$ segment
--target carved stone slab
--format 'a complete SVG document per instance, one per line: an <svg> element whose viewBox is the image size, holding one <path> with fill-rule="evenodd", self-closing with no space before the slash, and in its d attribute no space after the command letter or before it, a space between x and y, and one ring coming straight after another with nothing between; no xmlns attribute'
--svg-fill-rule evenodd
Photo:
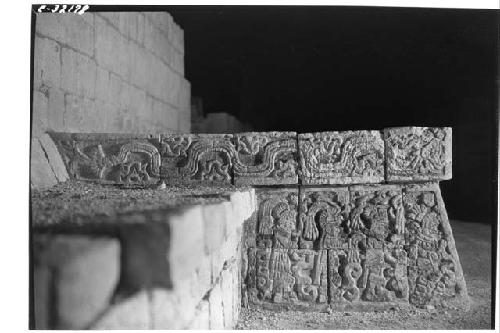
<svg viewBox="0 0 500 333"><path fill-rule="evenodd" d="M399 181L444 180L452 178L452 130L448 127L439 128L419 127L402 127L400 128L390 128L384 130L385 149L386 159L386 177L387 181L401 182Z"/></svg>
<svg viewBox="0 0 500 333"><path fill-rule="evenodd" d="M146 185L158 183L160 175L161 158L158 148L158 137L151 135L94 134L50 133L61 155L69 174L73 179L98 182L104 184Z"/></svg>
<svg viewBox="0 0 500 333"><path fill-rule="evenodd" d="M301 169L299 175L302 184L346 184L369 183L378 183L384 181L384 144L379 131L348 131L344 132L327 132L298 134L299 146L299 160Z"/></svg>
<svg viewBox="0 0 500 333"><path fill-rule="evenodd" d="M350 208L349 201L349 191L348 187L334 188L320 188L300 187L299 230L301 234L299 241L299 248L313 249L342 249L346 242L346 225L348 221Z"/></svg>
<svg viewBox="0 0 500 333"><path fill-rule="evenodd" d="M232 163L235 153L234 147L231 141L233 135L223 134L165 134L160 136L160 151L162 160L161 173L161 177L165 180L166 184L229 184L232 180Z"/></svg>
<svg viewBox="0 0 500 333"><path fill-rule="evenodd" d="M249 279L248 299L249 303L271 308L287 308L310 309L327 308L328 302L327 259L328 255L326 250L317 251L300 249L262 248L250 248L249 253L249 260L255 264L255 269L248 273L255 276Z"/></svg>
<svg viewBox="0 0 500 333"><path fill-rule="evenodd" d="M236 153L236 157L234 161L234 179L235 185L264 185L287 184L298 184L298 179L297 170L298 166L297 145L297 134L294 132L252 132L235 134L234 138Z"/></svg>
<svg viewBox="0 0 500 333"><path fill-rule="evenodd" d="M454 304L455 306L468 307L468 299L465 281L442 197L437 183L407 185L404 189L403 200L405 209L406 229L406 246L409 262L408 272L410 301L413 305L421 307L428 305L441 306Z"/></svg>
<svg viewBox="0 0 500 333"><path fill-rule="evenodd" d="M256 190L258 208L257 213L253 221L256 238L256 246L262 248L275 248L298 249L298 243L299 231L297 227L298 213L298 187L293 188L264 188Z"/></svg>
<svg viewBox="0 0 500 333"><path fill-rule="evenodd" d="M400 186L385 185L350 186L350 194L351 208L346 227L348 236L346 246L342 249L331 250L329 259L330 277L330 297L332 304L345 302L358 303L363 307L368 302L393 304L408 303L407 255L404 246L404 229L402 197L402 192Z"/></svg>

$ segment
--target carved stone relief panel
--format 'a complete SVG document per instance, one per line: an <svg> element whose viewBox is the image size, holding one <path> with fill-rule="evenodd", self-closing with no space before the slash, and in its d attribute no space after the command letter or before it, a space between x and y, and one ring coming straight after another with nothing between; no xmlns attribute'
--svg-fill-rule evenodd
<svg viewBox="0 0 500 333"><path fill-rule="evenodd" d="M250 281L248 294L250 303L262 305L266 303L273 307L290 307L307 308L326 307L328 303L327 254L326 250L317 251L301 249L263 248L251 248L249 256L254 258L255 268L252 272L256 276L247 280Z"/></svg>
<svg viewBox="0 0 500 333"><path fill-rule="evenodd" d="M466 302L467 296L465 281L446 212L437 182L425 184L415 184L406 186L404 190L403 199L405 210L406 247L408 254L408 273L410 293L410 301L413 305L421 307L428 305L440 306L449 303L457 303Z"/></svg>
<svg viewBox="0 0 500 333"><path fill-rule="evenodd" d="M158 137L151 135L92 134L50 133L59 151L71 178L78 180L93 181L105 184L144 185L157 183L160 177L161 158L158 148Z"/></svg>
<svg viewBox="0 0 500 333"><path fill-rule="evenodd" d="M345 225L348 237L344 247L329 251L330 289L330 297L332 304L339 302L362 303L367 302L396 304L408 302L407 255L404 246L404 229L402 195L400 187L387 185L350 186L350 197L351 207L348 220Z"/></svg>
<svg viewBox="0 0 500 333"><path fill-rule="evenodd" d="M310 188L300 187L299 230L301 236L299 240L299 248L313 249L342 249L346 242L346 227L348 220L350 207L349 202L349 191L348 187L334 188Z"/></svg>
<svg viewBox="0 0 500 333"><path fill-rule="evenodd" d="M439 128L419 127L402 127L400 128L390 128L384 130L385 149L386 159L386 176L388 181L440 180L452 179L452 130L448 127Z"/></svg>
<svg viewBox="0 0 500 333"><path fill-rule="evenodd" d="M160 150L162 161L161 172L161 176L167 184L227 184L232 182L232 163L235 153L234 147L231 141L233 135L225 134L165 134L160 136Z"/></svg>
<svg viewBox="0 0 500 333"><path fill-rule="evenodd" d="M279 189L267 188L256 190L258 205L257 215L255 221L257 247L264 248L277 248L294 249L298 248L299 231L297 227L298 213L298 188L283 188Z"/></svg>
<svg viewBox="0 0 500 333"><path fill-rule="evenodd" d="M345 132L328 132L299 134L299 161L301 169L299 175L302 184L346 184L369 183L378 183L384 181L384 145L380 131L347 131Z"/></svg>
<svg viewBox="0 0 500 333"><path fill-rule="evenodd" d="M297 167L297 134L294 132L254 132L252 133L245 133L235 134L234 138L236 153L234 163L234 179L235 185L263 185L286 184L298 184Z"/></svg>

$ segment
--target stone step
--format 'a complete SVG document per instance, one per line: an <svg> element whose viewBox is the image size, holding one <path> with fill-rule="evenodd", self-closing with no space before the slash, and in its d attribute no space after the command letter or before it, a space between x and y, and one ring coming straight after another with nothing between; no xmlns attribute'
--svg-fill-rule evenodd
<svg viewBox="0 0 500 333"><path fill-rule="evenodd" d="M185 203L147 210L120 211L123 201L115 202L114 211L107 206L107 214L92 214L92 208L86 216L83 209L78 219L68 220L57 211L53 217L35 223L33 237L34 288L35 328L40 329L143 329L232 328L238 317L240 299L239 272L243 221L249 218L255 209L254 189L204 190L204 198L199 195L200 191L193 189L179 189L170 199L186 196L180 201ZM56 201L63 201L76 195L81 194L74 202L67 203L69 211L96 199L100 194L82 194L81 186L71 194L71 186L66 186L66 192L57 197ZM106 191L108 197L125 191L124 200L133 200L135 190L127 191L115 188ZM205 310L207 301L210 315L207 322L197 317ZM154 201L154 193L162 190L140 192L148 197L150 202ZM86 185L85 190L91 192L100 192L100 186ZM39 202L34 205L34 216L40 216L35 212L44 206ZM40 201L50 201L50 195L40 196ZM168 200L167 194L158 193L158 198ZM222 322L215 314L222 314Z"/></svg>

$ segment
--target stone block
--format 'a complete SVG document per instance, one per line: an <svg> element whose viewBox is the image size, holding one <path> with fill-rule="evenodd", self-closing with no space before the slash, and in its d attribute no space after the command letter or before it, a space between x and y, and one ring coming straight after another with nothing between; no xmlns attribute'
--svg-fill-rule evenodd
<svg viewBox="0 0 500 333"><path fill-rule="evenodd" d="M269 188L265 189L258 189L256 192L257 196L258 208L256 219L248 222L255 225L253 227L256 231L256 238L257 246L263 248L298 248L298 240L300 233L298 226L298 188L282 188L274 189Z"/></svg>
<svg viewBox="0 0 500 333"><path fill-rule="evenodd" d="M210 324L209 326L210 330L217 330L224 329L224 311L222 301L222 292L220 283L217 283L210 292L208 298L209 306L209 310Z"/></svg>
<svg viewBox="0 0 500 333"><path fill-rule="evenodd" d="M48 134L44 134L39 137L40 143L45 153L50 166L56 178L60 182L65 182L69 177L67 171L59 153L53 141Z"/></svg>
<svg viewBox="0 0 500 333"><path fill-rule="evenodd" d="M236 153L234 163L234 181L236 185L269 185L298 184L297 167L298 163L296 133L292 132L255 132L251 133L243 133L235 134L234 138Z"/></svg>
<svg viewBox="0 0 500 333"><path fill-rule="evenodd" d="M140 185L155 184L159 179L160 166L161 160L157 145L158 140L150 135L91 134L50 133L62 157L69 175L74 179L106 183L132 185Z"/></svg>
<svg viewBox="0 0 500 333"><path fill-rule="evenodd" d="M91 21L85 18L86 15L63 15L56 13L37 13L36 24L36 32L40 34L51 38L69 46L91 57L94 55L94 28Z"/></svg>
<svg viewBox="0 0 500 333"><path fill-rule="evenodd" d="M234 313L233 308L235 304L233 303L234 299L233 293L239 292L233 281L232 266L236 266L234 262L230 267L228 267L222 271L220 276L221 280L222 304L223 309L224 327L226 329L232 329L237 319L233 317Z"/></svg>
<svg viewBox="0 0 500 333"><path fill-rule="evenodd" d="M91 98L95 98L96 78L96 74L97 70L95 61L86 56L76 52L68 48L63 47L62 52L61 87L61 88L66 91L74 94Z"/></svg>
<svg viewBox="0 0 500 333"><path fill-rule="evenodd" d="M443 180L452 179L452 129L448 127L437 128L421 127L402 127L398 128L390 128L384 130L386 167L386 180L391 182Z"/></svg>
<svg viewBox="0 0 500 333"><path fill-rule="evenodd" d="M223 204L215 204L205 205L202 207L203 213L203 222L205 253L210 254L216 251L222 247L226 240L227 232L227 212Z"/></svg>
<svg viewBox="0 0 500 333"><path fill-rule="evenodd" d="M300 172L299 176L302 184L346 184L369 183L379 183L384 181L384 144L379 131L347 131L345 132L327 132L298 134L299 148Z"/></svg>
<svg viewBox="0 0 500 333"><path fill-rule="evenodd" d="M63 91L57 88L49 88L48 91L48 109L47 113L48 129L54 131L66 130L64 123L65 103L65 95Z"/></svg>
<svg viewBox="0 0 500 333"><path fill-rule="evenodd" d="M152 291L151 302L152 324L152 329L184 329L194 319L196 312L196 306L200 299L195 299L189 294L189 290L184 286L181 288L177 287L176 289L172 290L156 289Z"/></svg>
<svg viewBox="0 0 500 333"><path fill-rule="evenodd" d="M106 20L101 17L96 15L95 18L95 33L96 37L95 44L95 51L96 49L95 60L97 61L98 65L106 69L114 72L120 74L128 67L127 64L123 64L123 58L127 55L116 55L122 48L123 38L118 31L109 24ZM126 66L125 68L121 68L122 66Z"/></svg>
<svg viewBox="0 0 500 333"><path fill-rule="evenodd" d="M42 189L50 187L54 185L58 182L40 143L38 139L34 137L31 139L30 172L30 183L36 188Z"/></svg>
<svg viewBox="0 0 500 333"><path fill-rule="evenodd" d="M196 309L195 318L186 328L186 329L193 330L208 330L210 326L210 321L209 302L205 300L202 300L199 304Z"/></svg>
<svg viewBox="0 0 500 333"><path fill-rule="evenodd" d="M407 184L403 191L403 196L405 227L405 236L406 250L408 254L408 267L409 297L410 303L418 307L425 307L429 305L437 307L453 306L466 309L469 305L466 285L448 218L438 183Z"/></svg>
<svg viewBox="0 0 500 333"><path fill-rule="evenodd" d="M137 41L140 45L144 45L145 35L145 29L146 19L143 13L137 13Z"/></svg>
<svg viewBox="0 0 500 333"><path fill-rule="evenodd" d="M266 308L283 309L291 308L296 309L324 309L328 307L328 274L327 260L328 254L327 250L316 251L303 249L261 248L255 250L255 270L249 271L256 276L249 279L248 292L249 302Z"/></svg>
<svg viewBox="0 0 500 333"><path fill-rule="evenodd" d="M234 148L231 142L232 135L221 135L161 134L160 150L162 157L161 176L167 184L230 184L232 179L232 162L234 154Z"/></svg>
<svg viewBox="0 0 500 333"><path fill-rule="evenodd" d="M300 187L299 210L299 225L298 229L300 233L299 244L299 248L320 250L327 249L341 249L345 241L346 237L344 230L344 226L348 222L350 209L349 192L348 187L320 188Z"/></svg>
<svg viewBox="0 0 500 333"><path fill-rule="evenodd" d="M47 130L48 124L48 99L47 95L39 91L33 91L32 118L32 136L37 137L41 136Z"/></svg>
<svg viewBox="0 0 500 333"><path fill-rule="evenodd" d="M117 240L109 238L92 238L83 236L66 235L62 236L35 239L40 250L36 254L35 265L39 271L47 267L52 273L52 289L50 302L55 308L51 311L56 316L51 329L82 329L87 327L102 311L106 309L117 284L120 270L120 247Z"/></svg>
<svg viewBox="0 0 500 333"><path fill-rule="evenodd" d="M59 88L61 84L61 65L60 58L61 49L60 44L47 38L36 36L34 42L34 66L33 77L34 83L33 90L47 89L43 87Z"/></svg>
<svg viewBox="0 0 500 333"><path fill-rule="evenodd" d="M142 330L151 329L152 325L150 315L150 304L147 290L141 292L110 306L102 316L94 323L89 328L93 330L114 330L118 329L123 330Z"/></svg>

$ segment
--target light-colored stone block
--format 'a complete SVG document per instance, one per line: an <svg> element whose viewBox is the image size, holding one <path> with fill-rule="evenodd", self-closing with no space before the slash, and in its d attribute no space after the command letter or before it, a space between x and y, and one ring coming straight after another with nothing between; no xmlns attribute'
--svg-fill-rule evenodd
<svg viewBox="0 0 500 333"><path fill-rule="evenodd" d="M222 293L220 283L217 283L210 292L208 300L209 302L210 330L224 329L224 313L222 299Z"/></svg>
<svg viewBox="0 0 500 333"><path fill-rule="evenodd" d="M30 181L35 188L39 188L41 189L50 187L58 183L54 173L51 168L48 160L39 142L38 138L33 137L31 141L31 161L30 159L31 167Z"/></svg>
<svg viewBox="0 0 500 333"><path fill-rule="evenodd" d="M60 45L56 42L47 38L36 36L34 42L34 69L33 74L34 86L34 90L40 90L43 86L59 88L61 83L61 66L60 55L61 49Z"/></svg>
<svg viewBox="0 0 500 333"><path fill-rule="evenodd" d="M65 93L61 90L57 88L49 88L48 91L48 106L47 115L48 129L54 131L61 131L66 130L64 122L65 104Z"/></svg>
<svg viewBox="0 0 500 333"><path fill-rule="evenodd" d="M85 96L89 98L94 98L96 85L96 65L94 61L88 57L67 48L63 47L62 52L61 88L66 91L78 95Z"/></svg>
<svg viewBox="0 0 500 333"><path fill-rule="evenodd" d="M93 330L126 330L144 330L153 328L150 316L150 305L147 291L142 291L122 301L109 307L102 317L89 328Z"/></svg>
<svg viewBox="0 0 500 333"><path fill-rule="evenodd" d="M69 179L68 173L60 155L53 141L48 134L45 133L39 137L40 143L45 153L51 168L56 178L59 182L63 182Z"/></svg>
<svg viewBox="0 0 500 333"><path fill-rule="evenodd" d="M54 288L51 301L57 307L53 310L56 315L56 328L63 329L82 329L86 327L106 308L114 291L119 278L120 264L120 247L118 241L110 238L93 238L84 236L65 235L39 239L44 244L42 251L36 253L37 267L47 267L54 272L52 276Z"/></svg>
<svg viewBox="0 0 500 333"><path fill-rule="evenodd" d="M226 230L227 219L225 206L221 204L211 204L203 206L204 233L205 253L209 254L221 248L226 238L227 231Z"/></svg>
<svg viewBox="0 0 500 333"><path fill-rule="evenodd" d="M83 17L85 15L63 15L55 13L37 13L36 28L36 32L49 37L62 43L70 46L91 57L93 56L94 46L94 32L92 22Z"/></svg>
<svg viewBox="0 0 500 333"><path fill-rule="evenodd" d="M195 315L195 319L186 327L186 329L193 330L208 330L210 326L210 321L209 302L203 299L197 307Z"/></svg>
<svg viewBox="0 0 500 333"><path fill-rule="evenodd" d="M48 126L48 99L47 95L39 91L34 90L33 93L33 100L32 111L33 109L32 118L32 136L37 137L41 136L46 130Z"/></svg>
<svg viewBox="0 0 500 333"><path fill-rule="evenodd" d="M221 283L222 301L224 324L224 329L232 329L235 323L236 318L233 317L234 313L233 311L234 303L233 305L234 298L233 293L238 292L236 289L233 282L233 276L231 267L228 267L221 272Z"/></svg>

